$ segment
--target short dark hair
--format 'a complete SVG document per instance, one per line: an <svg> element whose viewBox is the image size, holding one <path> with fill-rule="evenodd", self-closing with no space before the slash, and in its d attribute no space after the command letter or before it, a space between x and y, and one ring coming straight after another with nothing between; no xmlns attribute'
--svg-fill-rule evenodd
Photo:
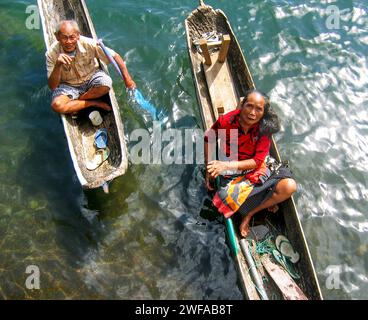
<svg viewBox="0 0 368 320"><path fill-rule="evenodd" d="M246 92L244 97L241 103L241 109L246 101L247 102L249 95L253 93L257 93L261 95L264 99L265 103L264 108L264 114L261 120L260 121L260 136L266 135L271 136L271 135L280 131L280 127L281 127L278 115L274 112L272 108L270 103L270 99L267 94L259 90L255 89L251 89Z"/></svg>

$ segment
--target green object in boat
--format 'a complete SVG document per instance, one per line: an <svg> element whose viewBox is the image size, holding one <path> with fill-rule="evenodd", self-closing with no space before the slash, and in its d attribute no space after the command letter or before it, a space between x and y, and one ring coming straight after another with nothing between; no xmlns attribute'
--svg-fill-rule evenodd
<svg viewBox="0 0 368 320"><path fill-rule="evenodd" d="M231 247L234 254L237 255L238 253L238 247L235 235L235 232L232 220L231 218L226 218L225 220L226 226L228 233L230 244Z"/></svg>

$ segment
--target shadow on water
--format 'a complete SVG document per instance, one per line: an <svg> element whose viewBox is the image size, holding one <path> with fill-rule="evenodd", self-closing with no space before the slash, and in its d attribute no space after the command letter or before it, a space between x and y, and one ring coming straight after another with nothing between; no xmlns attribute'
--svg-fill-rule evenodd
<svg viewBox="0 0 368 320"><path fill-rule="evenodd" d="M22 121L31 123L37 118L37 125L33 126L30 132L29 147L30 152L24 157L23 162L19 167L17 180L21 181L24 193L34 197L41 197L46 204L46 208L40 210L34 218L39 230L44 229L40 238L37 232L29 241L35 243L35 249L42 243L48 241L47 252L36 252L32 254L36 259L42 274L43 286L50 290L42 290L42 298L66 298L74 295L78 296L81 289L93 297L93 292L89 292L84 282L75 273L82 264L87 253L96 248L101 239L102 231L100 224L96 221L87 219L82 215L83 209L87 211L85 198L74 172L64 131L59 116L52 112L49 106L50 100L48 96L36 94L36 98L31 99L32 103L22 114ZM44 85L45 79L33 83L38 91ZM42 57L42 52L33 52L32 54ZM36 66L43 69L42 60ZM39 69L34 69L35 74L40 73ZM18 92L24 96L24 92Z"/></svg>
<svg viewBox="0 0 368 320"><path fill-rule="evenodd" d="M100 189L83 192L75 175L60 117L52 112L49 105L50 99L46 84L44 61L44 48L40 46L35 48L27 36L16 35L16 41L6 43L8 52L15 53L6 55L2 61L7 65L14 65L19 57L19 40L27 50L23 53L26 57L25 65L12 75L13 95L17 97L19 104L24 105L16 116L16 121L22 125L22 135L27 141L27 152L16 156L20 157L13 179L21 193L20 201L25 202L18 205L22 209L12 216L11 227L7 239L6 246L14 249L11 255L5 255L1 266L9 266L4 277L8 279L1 282L0 295L6 298L54 299L75 298L153 298L186 296L192 297L191 290L176 292L183 271L176 261L177 241L167 240L166 225L171 226L178 223L175 216L162 214L162 209L151 195L136 189L141 181L136 180L145 169L138 166L128 170L124 177L113 182L110 196L104 195ZM41 273L41 291L28 291L24 288L25 268L30 264L38 265ZM176 232L180 228L176 225L171 232ZM184 233L183 239L189 237L191 233ZM165 274L166 270L171 274L168 279ZM166 219L167 224L159 220ZM24 77L33 81L27 82ZM142 207L141 202L147 205Z"/></svg>
<svg viewBox="0 0 368 320"><path fill-rule="evenodd" d="M8 183L4 188L18 190L20 195L15 203L10 204L14 212L4 224L10 224L2 238L8 247L13 247L12 255L3 250L1 265L7 267L0 284L0 296L7 298L37 298L50 299L79 298L102 298L85 280L86 273L83 269L87 260L98 252L98 247L105 235L103 223L97 218L97 213L87 207L88 200L82 190L75 174L60 117L50 109L50 93L46 86L46 78L44 60L44 48L37 45L25 34L11 35L4 43L7 54L1 57L2 63L7 66L16 65L20 59L24 59L16 72L11 73L8 81L13 96L17 97L16 120L8 124L9 129L5 133L9 138L12 134L23 137L25 154L15 154L18 158L11 161L17 164L17 168L9 170ZM24 287L25 273L27 265L36 264L41 272L41 290L26 291ZM101 195L93 194L93 202L101 199ZM26 49L19 53L19 43ZM10 202L9 198L3 202ZM14 127L15 122L18 126Z"/></svg>
<svg viewBox="0 0 368 320"><path fill-rule="evenodd" d="M41 30L27 31L24 26L24 1L1 3L0 61L2 70L0 99L2 115L0 119L0 247L0 298L84 299L89 298L152 299L241 299L234 265L225 239L225 231L203 187L203 178L194 166L175 166L131 165L126 174L112 183L110 195L104 195L101 189L82 191L74 171L63 128L58 115L51 112L45 74L44 49ZM353 28L366 26L356 21L344 21L346 28L336 32L342 39L320 39L317 33L326 33L324 20L318 22L319 12L310 4L300 7L312 10L294 16L292 11L298 8L278 5L278 11L257 0L245 5L234 1L218 4L208 0L214 7L221 7L227 13L246 56L256 84L280 97L277 106L282 112L284 97L291 96L298 107L289 118L284 117L285 132L281 138L281 152L284 158L302 159L298 171L303 189L298 204L306 212L313 213L302 221L323 284L329 275L323 271L329 264L344 267L341 290L325 290L325 297L346 299L364 297L367 247L364 214L364 196L349 190L359 188L365 183L360 175L363 171L352 169L358 160L338 156L345 151L344 146L330 139L336 146L333 154L315 146L324 141L316 132L326 123L319 122L314 127L314 117L324 119L325 113L342 129L328 128L337 138L349 135L348 153L358 154L360 149L355 145L354 125L364 126L365 108L350 111L362 110L359 119L340 123L349 105L341 104L345 100L352 103L364 98L365 80L356 73L365 73L364 47L366 43L363 32L356 33ZM161 0L153 4L148 1L116 3L107 1L102 4L94 3L89 5L99 35L106 35L107 42L124 54L130 70L145 96L169 118L166 128L199 128L201 123L185 45L183 21L195 4L187 1L183 4L173 1L169 9ZM323 97L321 89L326 92L338 88L349 93L337 96L335 109L321 108L308 103ZM25 290L26 267L32 264L39 266L41 273L41 291ZM135 112L121 102L126 133L144 125ZM314 93L299 105L298 96L304 97L305 92ZM328 188L326 193L320 186L321 176ZM359 70L346 68L346 64L358 64ZM279 92L281 82L286 86L285 96ZM240 6L246 6L243 17L238 15ZM305 121L309 125L301 128L295 123ZM340 162L347 171L336 171ZM332 169L326 170L325 165L332 162ZM356 91L354 102L348 98ZM125 89L119 86L117 97Z"/></svg>

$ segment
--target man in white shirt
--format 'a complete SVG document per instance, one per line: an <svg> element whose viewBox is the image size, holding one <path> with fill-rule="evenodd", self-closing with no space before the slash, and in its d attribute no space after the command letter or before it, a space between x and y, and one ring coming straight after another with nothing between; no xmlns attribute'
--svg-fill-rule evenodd
<svg viewBox="0 0 368 320"><path fill-rule="evenodd" d="M111 110L111 106L99 99L107 93L108 93L112 86L112 79L100 68L99 59L107 64L110 62L99 45L93 39L81 36L77 23L72 20L65 20L60 23L55 33L57 40L46 53L48 84L53 91L51 105L54 111L61 113L75 113L85 108L93 106L101 108L105 110ZM119 54L112 50L108 49L111 54L118 65L123 75L126 87L133 90L136 86L130 75L122 58Z"/></svg>

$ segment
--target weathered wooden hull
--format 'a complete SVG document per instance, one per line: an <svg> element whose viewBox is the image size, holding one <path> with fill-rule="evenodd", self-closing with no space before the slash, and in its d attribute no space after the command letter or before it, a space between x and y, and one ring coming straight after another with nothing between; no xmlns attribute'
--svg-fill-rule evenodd
<svg viewBox="0 0 368 320"><path fill-rule="evenodd" d="M252 77L241 49L232 29L224 13L220 10L214 10L211 6L201 5L192 12L185 21L188 50L193 73L193 77L204 129L209 129L216 119L218 115L214 109L212 104L209 86L205 73L206 67L203 62L204 58L198 51L192 40L200 38L205 33L215 31L218 33L230 35L231 40L225 67L230 70L231 76L231 82L227 83L228 86L233 86L238 101L243 97L246 91L255 87ZM309 299L322 299L322 296L311 257L293 198L292 198L280 205L278 222L278 226L290 240L294 247L300 254L301 258L297 266L297 270L301 277L298 284ZM247 299L260 299L260 296L253 284L249 272L249 267L240 250L237 254L234 254L234 258L239 274L239 279L244 294ZM281 161L277 147L274 140L272 140L271 155L278 160ZM224 114L238 107L234 105L232 106L226 106ZM236 240L239 246L240 235L236 234ZM274 289L269 288L269 295L271 298Z"/></svg>
<svg viewBox="0 0 368 320"><path fill-rule="evenodd" d="M88 112L81 112L76 120L69 115L61 115L63 125L75 171L83 188L89 189L101 186L119 176L124 174L128 166L127 151L124 135L124 130L117 101L113 89L103 98L112 105L112 112L102 112L104 121L98 128L94 127L88 118ZM66 19L74 19L78 23L82 35L92 38L97 39L95 31L84 0L38 0L38 6L42 23L44 38L47 50L56 39L54 35L55 29L59 21ZM96 169L91 171L87 169L86 162L93 157L95 151L93 144L95 131L99 128L106 128L108 132L108 146L110 150L110 156L103 164ZM102 68L108 73L106 66L101 62Z"/></svg>

